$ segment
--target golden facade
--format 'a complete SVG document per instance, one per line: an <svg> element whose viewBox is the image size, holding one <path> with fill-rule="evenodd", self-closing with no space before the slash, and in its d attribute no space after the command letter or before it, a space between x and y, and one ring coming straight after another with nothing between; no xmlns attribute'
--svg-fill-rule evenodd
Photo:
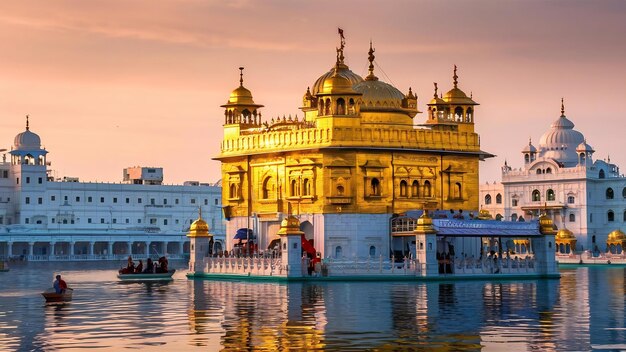
<svg viewBox="0 0 626 352"><path fill-rule="evenodd" d="M477 104L459 88L456 65L453 78L454 88L445 94L438 95L436 83L434 97L427 105L428 115L425 122L417 125L418 99L411 89L406 93L378 79L374 72L374 50L370 43L369 58L369 74L363 78L351 71L344 61L344 40L342 35L335 65L305 91L300 109L304 116L276 118L262 120L261 105L255 103L249 90L243 86L243 67L240 79L240 86L234 90L225 106L224 137L218 159L222 164L223 202L226 218L258 216L279 221L280 213L303 214L390 214L419 209L478 209L478 161L490 155L480 150L479 136L474 132L474 109Z"/></svg>

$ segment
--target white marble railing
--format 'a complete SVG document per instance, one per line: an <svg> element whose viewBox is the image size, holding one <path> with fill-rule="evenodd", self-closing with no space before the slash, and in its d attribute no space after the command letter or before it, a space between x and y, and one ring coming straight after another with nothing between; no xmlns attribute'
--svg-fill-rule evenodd
<svg viewBox="0 0 626 352"><path fill-rule="evenodd" d="M337 259L327 258L322 261L321 266L321 272L314 271L314 275L331 276L365 276L374 275L397 276L408 275L417 276L421 274L422 267L417 259L402 258L398 260L379 257L378 258L368 257L369 258Z"/></svg>
<svg viewBox="0 0 626 352"><path fill-rule="evenodd" d="M260 257L205 257L203 261L204 273L221 274L244 275L265 276L286 276L287 271L280 258Z"/></svg>
<svg viewBox="0 0 626 352"><path fill-rule="evenodd" d="M536 273L535 259L531 257L526 257L522 259L516 258L517 259L506 258L502 260L495 261L491 259L485 258L481 260L465 259L458 259L451 262L454 268L454 274L478 274L482 275L487 274L523 274L527 273L531 274Z"/></svg>
<svg viewBox="0 0 626 352"><path fill-rule="evenodd" d="M11 260L40 262L45 261L123 261L127 260L128 256L127 254L110 255L98 254L89 255L87 254L82 254L80 255L34 255L14 256L5 259ZM184 259L184 255L172 255L168 254L167 257L170 260L177 260ZM139 254L133 254L131 257L139 259L144 259L148 257L147 255ZM150 255L151 259L158 259L158 256Z"/></svg>

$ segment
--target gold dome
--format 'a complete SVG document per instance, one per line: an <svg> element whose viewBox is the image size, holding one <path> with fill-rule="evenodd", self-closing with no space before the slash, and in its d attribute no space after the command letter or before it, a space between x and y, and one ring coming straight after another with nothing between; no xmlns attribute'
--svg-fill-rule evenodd
<svg viewBox="0 0 626 352"><path fill-rule="evenodd" d="M336 73L329 77L324 80L322 89L319 94L354 94L355 92L352 87L352 83L346 78Z"/></svg>
<svg viewBox="0 0 626 352"><path fill-rule="evenodd" d="M480 220L492 220L493 218L489 211L485 209L481 209L477 218Z"/></svg>
<svg viewBox="0 0 626 352"><path fill-rule="evenodd" d="M311 92L312 95L316 95L322 92L325 84L326 80L336 74L348 80L352 86L363 81L363 78L350 70L347 66L343 64L339 64L318 78L312 87Z"/></svg>
<svg viewBox="0 0 626 352"><path fill-rule="evenodd" d="M254 103L251 91L246 88L240 85L239 87L232 91L229 98L228 103L229 104L252 105L256 104Z"/></svg>
<svg viewBox="0 0 626 352"><path fill-rule="evenodd" d="M209 231L209 227L207 223L201 218L199 218L193 222L190 227L187 237L208 237L210 236Z"/></svg>
<svg viewBox="0 0 626 352"><path fill-rule="evenodd" d="M626 234L620 230L618 229L617 229L608 234L608 241L618 242L625 241L626 239Z"/></svg>
<svg viewBox="0 0 626 352"><path fill-rule="evenodd" d="M432 234L437 232L434 227L433 224L432 218L429 217L427 210L424 210L421 216L417 219L417 223L415 228L414 231L415 232L419 234Z"/></svg>
<svg viewBox="0 0 626 352"><path fill-rule="evenodd" d="M555 237L558 239L574 239L576 238L571 231L565 228L559 229Z"/></svg>
<svg viewBox="0 0 626 352"><path fill-rule="evenodd" d="M300 222L295 216L291 215L288 216L288 217L282 220L280 230L278 231L278 235L299 235L304 234L300 229Z"/></svg>
<svg viewBox="0 0 626 352"><path fill-rule="evenodd" d="M545 235L553 235L556 233L554 225L552 219L549 217L544 213L539 218L539 220L540 232Z"/></svg>

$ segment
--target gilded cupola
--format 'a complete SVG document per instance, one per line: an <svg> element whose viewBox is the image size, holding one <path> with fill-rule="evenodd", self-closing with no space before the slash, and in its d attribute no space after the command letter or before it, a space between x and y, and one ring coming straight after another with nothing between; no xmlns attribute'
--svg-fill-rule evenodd
<svg viewBox="0 0 626 352"><path fill-rule="evenodd" d="M338 76L345 79L349 82L351 87L358 83L363 81L363 78L351 71L344 61L345 57L344 58L345 39L343 35L343 31L339 29L340 39L340 47L336 49L337 53L336 62L334 66L327 72L318 78L315 82L311 90L311 94L315 96L321 93L327 83L327 80L333 76ZM340 83L344 84L346 83L342 82Z"/></svg>
<svg viewBox="0 0 626 352"><path fill-rule="evenodd" d="M261 123L261 113L257 110L263 106L254 102L251 91L243 86L243 73L244 67L239 67L240 73L240 86L234 89L231 93L227 103L220 106L225 108L225 124L239 124L255 126L259 126Z"/></svg>
<svg viewBox="0 0 626 352"><path fill-rule="evenodd" d="M300 222L294 215L290 215L281 221L281 227L277 233L279 235L301 235L305 233L300 230Z"/></svg>
<svg viewBox="0 0 626 352"><path fill-rule="evenodd" d="M208 225L202 218L201 210L199 210L199 216L191 225L187 237L207 237L211 236L209 232L209 227Z"/></svg>
<svg viewBox="0 0 626 352"><path fill-rule="evenodd" d="M434 128L448 130L455 130L469 132L474 132L473 128L474 120L474 107L479 104L474 101L471 96L469 98L458 86L457 66L454 65L453 88L444 95L438 96L438 85L434 82L435 88L434 96L428 105L429 118L425 124Z"/></svg>

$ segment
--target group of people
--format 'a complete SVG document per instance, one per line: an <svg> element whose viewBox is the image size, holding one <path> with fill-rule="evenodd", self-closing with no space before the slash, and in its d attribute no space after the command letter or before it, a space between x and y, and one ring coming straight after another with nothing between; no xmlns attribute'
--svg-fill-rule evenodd
<svg viewBox="0 0 626 352"><path fill-rule="evenodd" d="M155 273L168 273L168 261L166 257L159 257L158 261L154 261L149 257L146 262L146 266L144 269L143 261L139 259L139 262L136 266L131 256L128 256L127 268L121 268L119 271L120 274L137 274L146 273L150 274Z"/></svg>

